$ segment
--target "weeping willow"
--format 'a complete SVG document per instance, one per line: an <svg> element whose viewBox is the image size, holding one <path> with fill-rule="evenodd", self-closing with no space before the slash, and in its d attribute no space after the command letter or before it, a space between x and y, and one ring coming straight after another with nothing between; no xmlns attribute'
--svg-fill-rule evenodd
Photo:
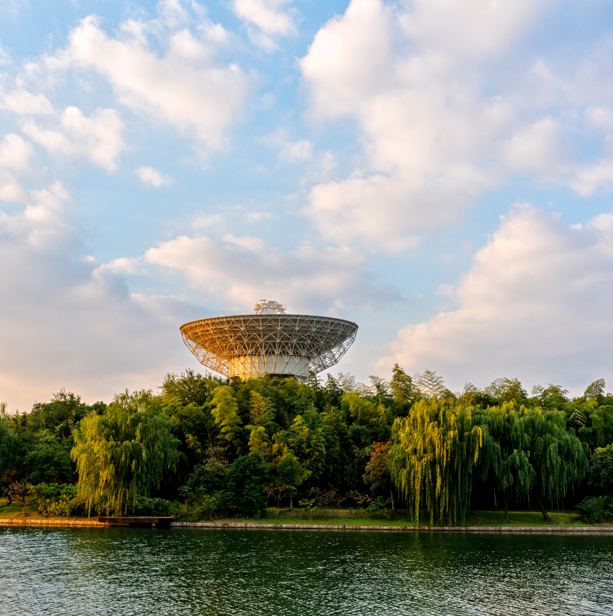
<svg viewBox="0 0 613 616"><path fill-rule="evenodd" d="M75 445L70 455L76 463L79 476L79 494L86 504L90 514L92 510L117 515L124 515L130 507L135 505L138 496L149 496L151 488L160 484L165 471L173 467L178 456L177 449L179 441L171 435L172 420L162 412L159 400L147 391L119 394L103 415L92 413L83 418L74 433Z"/></svg>
<svg viewBox="0 0 613 616"><path fill-rule="evenodd" d="M430 522L450 523L463 522L470 507L474 473L484 441L485 432L482 427L474 424L472 416L472 406L458 403L454 399L445 400L433 399L420 401L413 406L408 417L395 420L392 431L393 445L390 452L392 478L400 494L414 513L415 520L419 523L420 514L423 509L429 514Z"/></svg>

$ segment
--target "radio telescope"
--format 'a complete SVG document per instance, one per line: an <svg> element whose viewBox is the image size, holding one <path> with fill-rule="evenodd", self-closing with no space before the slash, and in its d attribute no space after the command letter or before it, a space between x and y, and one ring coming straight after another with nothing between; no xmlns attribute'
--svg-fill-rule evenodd
<svg viewBox="0 0 613 616"><path fill-rule="evenodd" d="M310 370L317 373L329 368L340 360L355 340L358 328L357 324L343 319L319 316L286 314L285 307L276 301L263 299L255 305L254 314L210 318L186 323L180 329L184 342L200 363L212 370L230 378L238 377L244 379L256 377L266 373L272 376L291 377L301 380L306 378Z"/></svg>

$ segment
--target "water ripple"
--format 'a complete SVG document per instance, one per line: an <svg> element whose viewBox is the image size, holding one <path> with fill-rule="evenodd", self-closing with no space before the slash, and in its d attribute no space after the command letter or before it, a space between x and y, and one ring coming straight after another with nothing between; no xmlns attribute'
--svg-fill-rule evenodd
<svg viewBox="0 0 613 616"><path fill-rule="evenodd" d="M559 536L350 533L281 531L102 529L0 528L0 615L5 616L45 615L120 616L155 614L225 616L336 616L385 616L394 615L429 616L483 615L580 616L613 614L613 536Z"/></svg>

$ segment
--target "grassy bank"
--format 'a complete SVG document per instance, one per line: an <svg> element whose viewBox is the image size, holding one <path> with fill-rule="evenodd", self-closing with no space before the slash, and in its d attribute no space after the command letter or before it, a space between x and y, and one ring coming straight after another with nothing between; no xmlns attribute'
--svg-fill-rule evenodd
<svg viewBox="0 0 613 616"><path fill-rule="evenodd" d="M225 518L217 521L222 522L247 523L254 522L274 524L294 524L377 526L414 526L415 522L406 511L393 512L391 520L381 519L372 519L362 515L356 517L347 510L330 511L330 515L324 519L311 519L307 517L299 510L292 511L281 510L279 517L273 518L265 517L255 520L251 518ZM544 520L540 511L517 511L509 512L510 522L504 521L504 511L478 511L467 519L465 526L486 527L558 527L581 526L613 526L609 524L591 525L582 521L578 513L574 512L550 512L553 521L549 522ZM420 519L419 526L430 526L429 519Z"/></svg>
<svg viewBox="0 0 613 616"><path fill-rule="evenodd" d="M214 521L229 523L242 523L295 524L369 526L414 526L415 522L406 511L393 511L391 519L372 519L363 514L356 515L356 512L348 509L328 510L325 518L317 519L309 518L304 510L298 509L293 510L281 509L278 518L266 517L256 518L237 517L217 519ZM540 511L509 511L510 522L505 522L503 511L477 511L466 520L465 526L492 527L530 527L613 526L613 524L588 524L582 521L578 513L570 511L559 512L551 511L552 522L544 521ZM87 517L45 518L40 515L32 498L28 496L25 506L20 502L14 502L9 506L6 501L0 501L0 519L27 519L32 520L49 519L83 520ZM430 520L421 518L419 524L423 526L430 526Z"/></svg>

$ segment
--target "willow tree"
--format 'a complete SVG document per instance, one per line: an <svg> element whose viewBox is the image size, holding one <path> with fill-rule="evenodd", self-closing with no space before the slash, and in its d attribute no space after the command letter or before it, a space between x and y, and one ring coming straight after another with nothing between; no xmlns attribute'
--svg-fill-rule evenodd
<svg viewBox="0 0 613 616"><path fill-rule="evenodd" d="M509 401L498 407L492 407L484 411L479 412L476 420L487 429L482 468L482 478L492 480L495 490L502 496L505 512L505 520L509 521L508 508L508 502L511 497L517 501L527 500L535 483L535 472L530 462L531 438L527 431L527 426L524 407L518 407L515 401Z"/></svg>
<svg viewBox="0 0 613 616"><path fill-rule="evenodd" d="M588 472L588 462L581 442L575 435L573 429L567 430L565 413L554 410L543 410L539 408L530 408L525 413L526 432L530 438L530 462L535 472L535 478L533 494L545 520L552 520L546 509L546 504L559 504L570 490L579 485Z"/></svg>
<svg viewBox="0 0 613 616"><path fill-rule="evenodd" d="M179 441L172 436L172 420L162 411L160 399L148 391L127 392L116 396L103 415L89 414L83 418L74 433L75 445L70 455L76 463L79 476L79 495L83 498L90 514L92 509L109 514L123 515L134 506L139 496L148 497L152 488L160 485L164 472L173 468L177 459Z"/></svg>
<svg viewBox="0 0 613 616"><path fill-rule="evenodd" d="M466 514L470 509L472 495L473 477L484 440L485 431L483 427L474 424L471 407L451 399L443 400L434 399L418 401L412 408L408 416L395 421L392 431L393 445L390 452L392 478L400 494L414 512L415 519L418 523L422 507L429 515L431 524L435 521L453 523L465 520Z"/></svg>

